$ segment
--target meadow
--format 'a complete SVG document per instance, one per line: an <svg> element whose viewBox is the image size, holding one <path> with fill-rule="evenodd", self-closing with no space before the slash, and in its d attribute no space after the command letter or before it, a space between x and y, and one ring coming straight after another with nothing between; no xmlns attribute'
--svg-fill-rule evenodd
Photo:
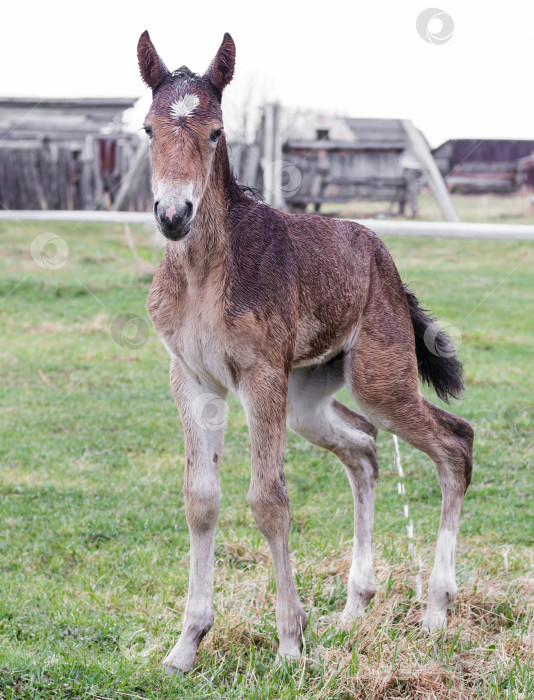
<svg viewBox="0 0 534 700"><path fill-rule="evenodd" d="M534 698L534 517L534 356L534 243L390 238L386 240L403 278L451 330L464 363L467 390L451 409L471 421L475 429L474 474L464 507L458 557L458 598L445 630L426 637L419 628L423 602L416 597L416 570L411 561L391 435L380 432L378 442L380 471L375 527L376 598L352 630L339 630L335 620L344 603L352 536L352 500L345 474L335 458L289 433L286 452L287 483L292 505L291 552L299 593L310 618L301 662L274 666L276 639L274 581L267 546L255 526L247 503L250 449L243 411L232 398L221 471L222 501L216 540L215 625L201 645L194 671L186 676L166 676L160 663L178 636L187 587L188 535L182 500L183 436L168 384L168 355L150 325L144 306L151 274L160 257L149 228L131 227L131 244L120 225L1 223L0 227L0 407L0 698L22 700L45 698L139 699L214 698ZM428 580L439 519L440 492L431 460L400 442L406 489L424 581ZM36 238L46 232L59 237L56 270L41 266Z"/></svg>
<svg viewBox="0 0 534 700"><path fill-rule="evenodd" d="M507 195L489 194L473 194L469 195L455 194L450 195L452 202L462 221L467 222L481 222L507 224L534 224L534 199L531 192L524 192ZM373 218L379 216L384 216L390 207L390 202L381 202L352 201L346 204L326 204L320 208L323 213L331 213L346 218ZM431 190L422 190L418 196L418 217L423 220L432 221L443 221L443 216ZM406 215L411 213L407 206Z"/></svg>

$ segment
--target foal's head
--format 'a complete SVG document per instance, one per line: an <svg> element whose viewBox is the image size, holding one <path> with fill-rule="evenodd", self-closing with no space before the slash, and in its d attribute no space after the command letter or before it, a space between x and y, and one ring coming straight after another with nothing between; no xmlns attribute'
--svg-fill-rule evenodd
<svg viewBox="0 0 534 700"><path fill-rule="evenodd" d="M153 99L150 110L145 119L144 128L149 138L153 173L154 213L161 232L171 240L179 240L188 234L207 185L217 148L226 148L223 132L221 105L222 92L233 76L235 60L235 45L229 34L225 34L223 41L216 55L204 75L195 74L184 66L171 73L158 55L148 34L145 30L138 41L138 59L143 81L152 89Z"/></svg>

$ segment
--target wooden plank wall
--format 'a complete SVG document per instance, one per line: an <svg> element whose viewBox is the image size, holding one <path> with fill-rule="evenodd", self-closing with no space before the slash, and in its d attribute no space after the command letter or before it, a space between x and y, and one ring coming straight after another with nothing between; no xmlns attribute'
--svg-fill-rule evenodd
<svg viewBox="0 0 534 700"><path fill-rule="evenodd" d="M301 187L288 198L290 204L296 205L309 203L336 202L344 202L354 199L401 202L405 195L406 189L401 162L402 152L398 150L359 150L354 148L323 149L317 146L315 150L299 147L295 144L288 144L284 147L283 160L290 162L302 175Z"/></svg>
<svg viewBox="0 0 534 700"><path fill-rule="evenodd" d="M131 166L138 141L129 137L116 139L116 161L114 171L103 176L100 170L99 141L88 134L83 140L41 143L34 141L5 142L0 144L0 206L5 209L79 210L110 209L116 192L124 175ZM148 162L139 176L123 207L128 210L143 211L151 209L150 166Z"/></svg>
<svg viewBox="0 0 534 700"><path fill-rule="evenodd" d="M31 142L18 142L16 147L0 145L0 201L2 208L21 210L27 209L72 210L112 209L123 179L130 171L135 162L135 142L117 140L116 164L115 173L104 181L99 172L98 143L88 138L82 146L79 142L54 143L38 148ZM292 164L302 174L302 183L296 192L284 192L288 206L309 202L347 201L353 198L401 201L405 190L398 152L358 153L351 151L344 153L329 153L319 150L312 154L294 149L284 149L283 160ZM261 143L249 145L235 143L229 145L229 155L232 168L239 182L253 188L261 195L264 190ZM125 211L151 211L152 203L150 163L148 157L136 168L135 176L129 184L126 194L122 193L118 209Z"/></svg>

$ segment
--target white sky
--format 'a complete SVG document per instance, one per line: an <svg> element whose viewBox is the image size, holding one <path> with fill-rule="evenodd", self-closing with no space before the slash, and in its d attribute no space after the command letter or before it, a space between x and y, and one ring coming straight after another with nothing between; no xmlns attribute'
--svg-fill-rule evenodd
<svg viewBox="0 0 534 700"><path fill-rule="evenodd" d="M237 46L236 78L225 94L223 105L240 102L253 82L258 96L277 100L292 107L306 107L356 117L411 118L434 146L449 138L534 138L533 41L534 3L530 0L491 4L481 0L365 0L305 2L273 0L263 3L225 0L196 2L160 0L119 2L96 0L84 3L57 0L3 3L0 54L2 69L1 96L144 96L144 103L132 116L133 125L140 126L150 95L140 81L136 58L136 43L141 32L147 28L157 49L171 71L184 64L203 73L227 30L231 33ZM429 45L417 34L415 24L420 11L436 5L454 19L454 33L448 43Z"/></svg>

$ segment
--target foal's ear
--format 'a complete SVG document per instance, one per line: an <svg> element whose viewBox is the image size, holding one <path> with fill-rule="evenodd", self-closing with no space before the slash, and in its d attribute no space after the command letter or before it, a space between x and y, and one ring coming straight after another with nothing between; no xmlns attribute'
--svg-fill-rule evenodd
<svg viewBox="0 0 534 700"><path fill-rule="evenodd" d="M139 65L142 78L146 85L155 91L157 88L170 73L162 60L157 53L154 46L151 41L148 31L144 31L140 37L138 42L137 51Z"/></svg>
<svg viewBox="0 0 534 700"><path fill-rule="evenodd" d="M230 34L225 33L223 40L216 55L212 61L205 74L215 88L221 93L226 86L230 83L234 75L235 59L235 54L236 50L234 42Z"/></svg>

